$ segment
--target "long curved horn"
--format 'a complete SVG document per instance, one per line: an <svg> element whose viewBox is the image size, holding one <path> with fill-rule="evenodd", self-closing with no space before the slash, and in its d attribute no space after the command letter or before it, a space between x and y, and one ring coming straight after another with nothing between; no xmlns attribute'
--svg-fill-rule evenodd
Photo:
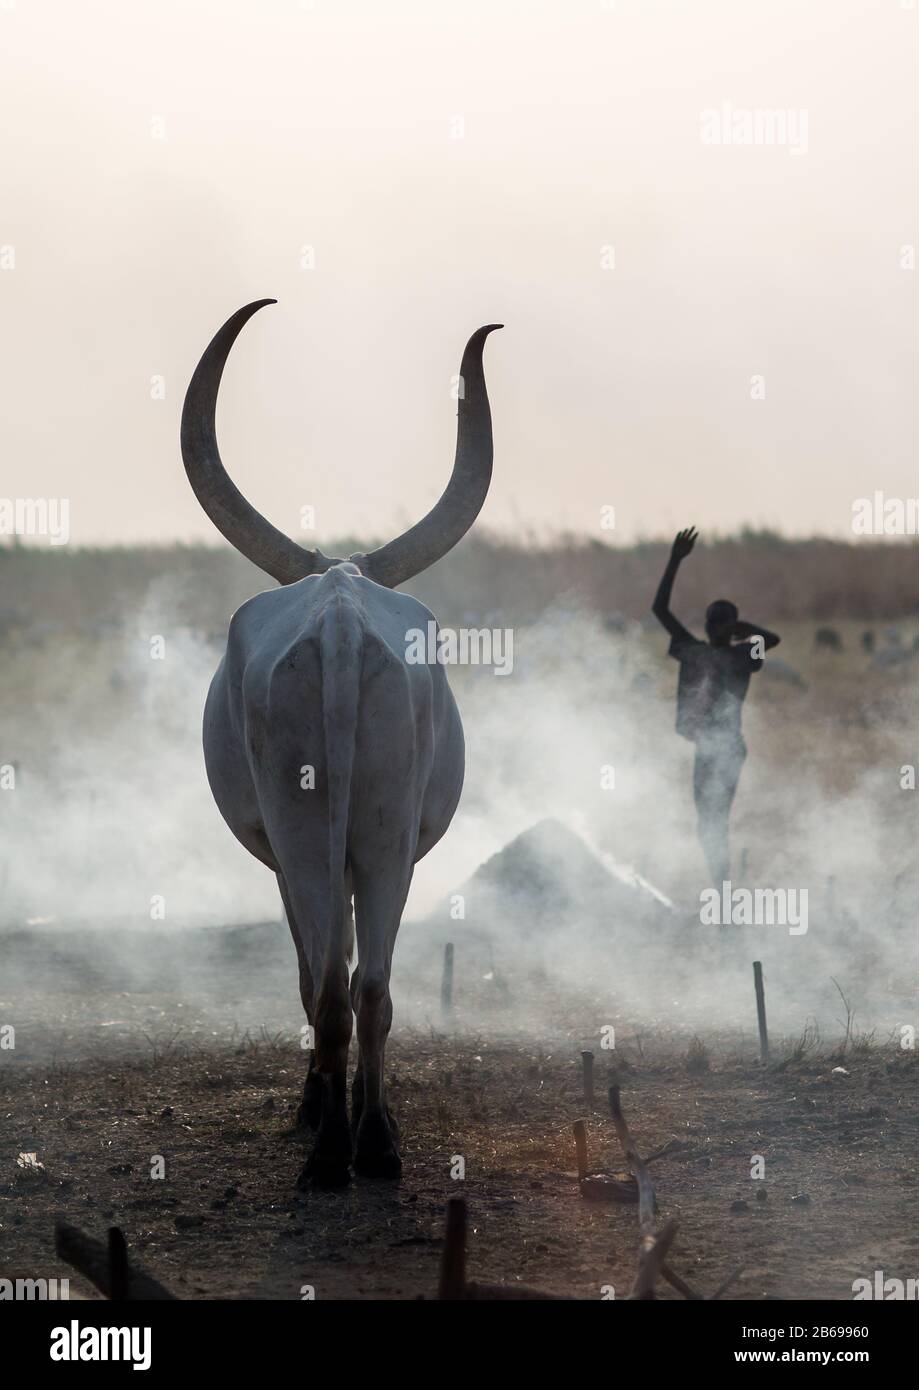
<svg viewBox="0 0 919 1390"><path fill-rule="evenodd" d="M186 392L181 424L181 445L183 460L190 483L205 512L230 543L256 565L284 585L294 582L310 574L327 569L332 561L320 552L302 548L272 525L249 504L230 479L221 460L216 439L215 414L218 389L229 352L244 324L261 307L278 302L273 299L263 299L243 307L230 317L214 337L201 358Z"/></svg>
<svg viewBox="0 0 919 1390"><path fill-rule="evenodd" d="M441 498L423 519L396 539L370 553L352 557L365 575L381 585L394 588L430 566L457 544L474 522L486 498L492 473L493 449L491 417L483 370L483 350L488 333L504 325L492 324L478 329L467 343L461 362L456 455L452 475Z"/></svg>

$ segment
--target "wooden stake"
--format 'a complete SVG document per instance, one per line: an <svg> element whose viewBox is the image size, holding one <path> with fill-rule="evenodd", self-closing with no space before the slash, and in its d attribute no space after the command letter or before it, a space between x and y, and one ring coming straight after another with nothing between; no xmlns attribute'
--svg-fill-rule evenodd
<svg viewBox="0 0 919 1390"><path fill-rule="evenodd" d="M443 1015L450 1015L453 1007L454 946L451 941L445 944L441 994L441 1007Z"/></svg>
<svg viewBox="0 0 919 1390"><path fill-rule="evenodd" d="M128 1297L128 1261L126 1241L122 1231L117 1227L111 1227L108 1232L109 1282L109 1298L113 1301L125 1301Z"/></svg>
<svg viewBox="0 0 919 1390"><path fill-rule="evenodd" d="M763 1064L768 1062L769 1050L762 967L761 961L754 961L753 966L760 1044L760 1057Z"/></svg>
<svg viewBox="0 0 919 1390"><path fill-rule="evenodd" d="M116 1253L113 1267L111 1234L107 1244L87 1235L80 1229L58 1221L55 1227L55 1250L59 1257L76 1268L107 1297L112 1297L112 1274L117 1273L120 1256ZM131 1301L170 1300L176 1297L155 1279L141 1270L128 1264L125 1249L126 1298Z"/></svg>
<svg viewBox="0 0 919 1390"><path fill-rule="evenodd" d="M583 1179L587 1174L587 1151L586 1128L584 1120L579 1120L573 1123L573 1130L576 1146L578 1179Z"/></svg>
<svg viewBox="0 0 919 1390"><path fill-rule="evenodd" d="M593 1074L594 1054L590 1051L581 1051L583 1075L583 1082L584 1098L591 1107L594 1103L594 1079Z"/></svg>
<svg viewBox="0 0 919 1390"><path fill-rule="evenodd" d="M445 1241L442 1256L439 1292L439 1300L459 1300L465 1297L466 1218L467 1214L465 1197L457 1196L448 1199Z"/></svg>

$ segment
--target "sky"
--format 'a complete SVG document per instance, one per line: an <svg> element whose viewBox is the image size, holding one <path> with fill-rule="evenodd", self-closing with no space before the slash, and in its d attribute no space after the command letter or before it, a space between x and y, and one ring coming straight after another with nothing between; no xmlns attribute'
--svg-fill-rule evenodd
<svg viewBox="0 0 919 1390"><path fill-rule="evenodd" d="M520 538L547 539L562 530L621 544L693 523L705 533L761 524L795 535L852 535L853 503L873 493L914 496L919 359L919 178L919 11L914 0L412 0L156 0L0 0L0 383L4 437L0 498L68 498L70 545L217 539L185 479L177 441L183 394L199 355L224 318L253 298L278 298L245 328L227 370L217 418L223 458L239 487L272 522L307 545L390 537L426 512L450 475L455 433L453 381L466 337L482 323L504 322L485 352L495 431L495 474L481 525Z"/></svg>

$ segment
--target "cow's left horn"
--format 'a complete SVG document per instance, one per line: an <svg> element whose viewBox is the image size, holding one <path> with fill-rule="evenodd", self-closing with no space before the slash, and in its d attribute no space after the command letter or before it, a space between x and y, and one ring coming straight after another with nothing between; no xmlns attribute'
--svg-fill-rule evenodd
<svg viewBox="0 0 919 1390"><path fill-rule="evenodd" d="M214 337L202 356L187 389L181 423L181 448L186 471L194 491L204 510L224 536L248 559L284 586L329 567L330 560L320 552L302 548L272 525L246 501L227 474L218 451L215 422L216 400L223 371L231 348L243 326L259 308L278 302L273 299L264 299L245 306L232 315Z"/></svg>
<svg viewBox="0 0 919 1390"><path fill-rule="evenodd" d="M432 565L457 544L474 522L486 498L491 478L493 458L492 423L483 370L483 350L488 333L504 325L492 324L478 329L468 341L462 359L459 384L457 442L454 468L444 493L430 512L412 528L387 544L368 554L353 557L365 575L381 585L394 588Z"/></svg>

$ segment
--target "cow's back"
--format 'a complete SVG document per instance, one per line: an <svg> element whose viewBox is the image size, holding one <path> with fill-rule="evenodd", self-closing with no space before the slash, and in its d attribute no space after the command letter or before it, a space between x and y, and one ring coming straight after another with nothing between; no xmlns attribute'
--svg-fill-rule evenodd
<svg viewBox="0 0 919 1390"><path fill-rule="evenodd" d="M424 825L423 853L447 827L462 785L463 759L461 727L442 666L407 660L409 631L427 632L434 616L414 598L379 587L346 565L256 596L233 615L226 657L208 700L225 710L222 730L232 741L233 751L212 750L208 762L245 761L246 776L264 833L276 859L296 844L308 844L317 869L324 872L328 817L328 742L347 736L338 728L337 711L324 708L323 667L335 660L356 688L353 767L350 797L349 856L371 860L410 848ZM440 742L443 774L427 797ZM222 812L228 818L212 775L211 781ZM238 789L238 779L220 778Z"/></svg>

